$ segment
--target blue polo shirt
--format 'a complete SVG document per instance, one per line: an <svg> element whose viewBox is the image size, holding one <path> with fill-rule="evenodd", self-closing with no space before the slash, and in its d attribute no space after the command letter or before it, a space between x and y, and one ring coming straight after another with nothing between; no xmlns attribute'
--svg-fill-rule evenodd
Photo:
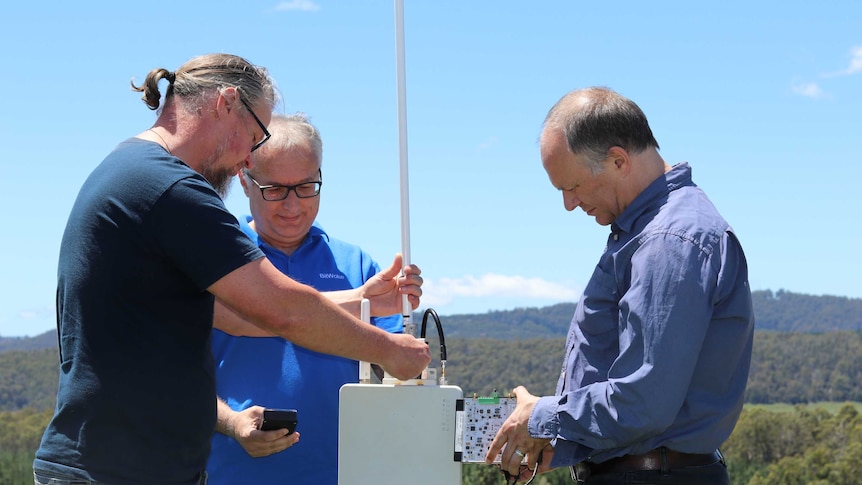
<svg viewBox="0 0 862 485"><path fill-rule="evenodd" d="M292 408L298 410L300 443L286 450L263 458L251 458L236 440L219 433L214 434L208 467L209 485L245 483L294 483L337 484L338 392L343 384L358 382L358 361L319 353L291 343L280 337L235 337L214 329L212 347L216 365L217 393L233 409L239 411L255 405L272 408ZM291 256L265 243L248 225L252 217L240 218L241 227L256 243L277 268L294 279L322 291L344 290L358 287L379 271L378 265L360 247L330 238L316 222L305 241ZM372 324L390 332L401 332L403 324L401 315L383 318L372 318Z"/></svg>

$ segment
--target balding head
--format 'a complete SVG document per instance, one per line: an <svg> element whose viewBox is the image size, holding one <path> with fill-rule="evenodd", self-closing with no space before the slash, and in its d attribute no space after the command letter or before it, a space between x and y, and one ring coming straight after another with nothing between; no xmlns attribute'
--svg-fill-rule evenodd
<svg viewBox="0 0 862 485"><path fill-rule="evenodd" d="M544 121L542 139L551 131L561 131L567 142L569 150L574 154L583 156L595 170L600 169L599 162L605 158L610 148L616 146L635 154L650 148L659 148L643 112L634 102L607 88L601 87L590 87L569 92L564 96L551 108Z"/></svg>

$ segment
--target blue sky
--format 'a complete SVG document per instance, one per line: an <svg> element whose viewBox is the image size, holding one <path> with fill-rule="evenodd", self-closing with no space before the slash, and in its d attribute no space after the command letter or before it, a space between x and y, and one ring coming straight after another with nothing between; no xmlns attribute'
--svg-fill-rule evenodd
<svg viewBox="0 0 862 485"><path fill-rule="evenodd" d="M608 231L580 212L565 212L560 194L549 184L538 155L537 139L546 110L570 89L606 85L635 100L646 113L668 163L691 162L694 177L737 231L749 258L751 288L862 298L859 215L862 199L862 1L615 2L474 0L433 2L406 0L404 9L410 210L410 254L426 278L423 307L433 306L441 316L576 301L603 248ZM140 82L153 67L174 69L193 56L211 52L232 52L269 68L285 98L277 112L306 111L324 135L324 184L319 221L333 236L359 244L384 265L401 249L394 3L390 1L293 0L196 3L154 0L146 2L14 2L5 6L0 23L0 51L2 55L0 141L3 148L0 202L6 224L0 235L0 336L36 335L53 328L58 245L72 204L85 177L118 142L151 126L155 117L129 88L130 78ZM236 183L225 204L237 215L247 213L245 199Z"/></svg>

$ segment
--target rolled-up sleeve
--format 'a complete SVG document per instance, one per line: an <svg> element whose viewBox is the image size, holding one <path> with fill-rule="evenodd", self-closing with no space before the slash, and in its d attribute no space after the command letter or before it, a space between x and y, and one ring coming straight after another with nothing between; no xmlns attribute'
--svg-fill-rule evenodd
<svg viewBox="0 0 862 485"><path fill-rule="evenodd" d="M534 438L553 439L557 437L559 432L558 405L559 396L548 396L540 398L534 407L528 423L528 433Z"/></svg>

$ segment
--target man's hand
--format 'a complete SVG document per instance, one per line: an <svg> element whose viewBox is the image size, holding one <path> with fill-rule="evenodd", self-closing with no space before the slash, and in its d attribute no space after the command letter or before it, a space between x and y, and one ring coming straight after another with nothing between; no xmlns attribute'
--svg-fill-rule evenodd
<svg viewBox="0 0 862 485"><path fill-rule="evenodd" d="M377 362L386 372L398 379L403 380L411 379L417 377L425 368L431 360L430 351L426 342L412 335L406 334L387 334L396 345L394 352L389 352L385 361Z"/></svg>
<svg viewBox="0 0 862 485"><path fill-rule="evenodd" d="M493 463L496 456L502 452L500 465L502 469L508 472L513 476L521 475L521 479L529 478L536 466L540 467L537 473L543 473L550 469L549 465L553 452L549 439L539 439L531 437L528 430L528 422L533 409L539 398L529 393L522 385L514 389L517 402L516 407L500 428L491 445L485 459L488 464ZM521 468L522 458L527 457L526 469ZM541 463L538 462L541 455Z"/></svg>
<svg viewBox="0 0 862 485"><path fill-rule="evenodd" d="M359 289L362 297L370 300L372 316L386 316L402 313L402 295L408 295L408 299L414 310L418 307L422 293L421 286L423 282L421 271L417 266L412 264L402 268L402 254L396 254L392 265L376 274L362 285Z"/></svg>
<svg viewBox="0 0 862 485"><path fill-rule="evenodd" d="M234 411L225 403L219 400L218 407L218 422L217 431L234 438L245 450L250 456L255 458L267 456L285 450L298 442L300 437L298 431L287 436L288 430L282 429L267 431L262 431L258 429L263 419L263 406L253 406L238 412Z"/></svg>
<svg viewBox="0 0 862 485"><path fill-rule="evenodd" d="M348 290L328 291L322 294L355 316L360 317L360 301L365 298L370 300L371 316L381 317L401 314L403 310L402 305L402 295L406 294L413 310L418 307L422 293L423 279L420 275L421 271L417 266L412 264L402 268L402 254L396 254L391 266L373 276L358 288ZM235 336L268 337L274 334L246 320L217 298L215 299L213 327Z"/></svg>

